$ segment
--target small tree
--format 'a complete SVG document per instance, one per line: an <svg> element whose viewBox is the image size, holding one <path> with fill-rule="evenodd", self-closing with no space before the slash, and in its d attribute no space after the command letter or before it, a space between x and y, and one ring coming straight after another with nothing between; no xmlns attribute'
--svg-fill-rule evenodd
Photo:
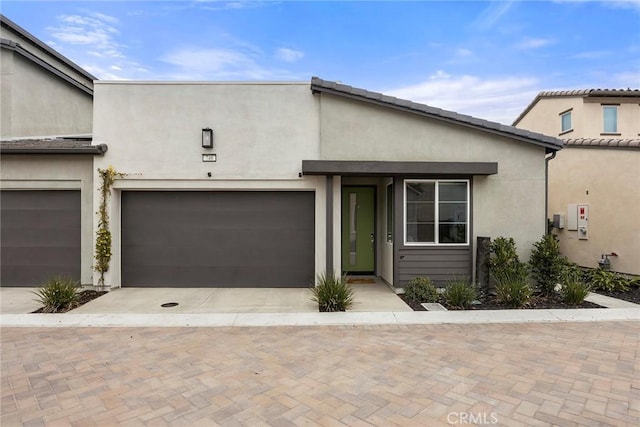
<svg viewBox="0 0 640 427"><path fill-rule="evenodd" d="M529 263L532 277L538 285L541 292L545 295L550 296L555 294L556 290L556 285L560 283L563 272L568 262L566 258L561 255L559 242L556 236L552 234L547 234L542 237L540 241L536 242L532 251Z"/></svg>

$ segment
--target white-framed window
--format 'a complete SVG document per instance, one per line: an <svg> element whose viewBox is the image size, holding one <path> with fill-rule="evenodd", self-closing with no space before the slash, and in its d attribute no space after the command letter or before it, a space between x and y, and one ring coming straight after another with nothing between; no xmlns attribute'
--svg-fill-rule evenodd
<svg viewBox="0 0 640 427"><path fill-rule="evenodd" d="M469 180L431 180L409 179L404 181L404 200L405 208L404 239L406 245L467 245L469 241Z"/></svg>
<svg viewBox="0 0 640 427"><path fill-rule="evenodd" d="M618 133L617 122L617 105L603 105L603 133Z"/></svg>
<svg viewBox="0 0 640 427"><path fill-rule="evenodd" d="M571 130L572 130L572 111L570 110L560 114L561 122L561 133L567 132Z"/></svg>

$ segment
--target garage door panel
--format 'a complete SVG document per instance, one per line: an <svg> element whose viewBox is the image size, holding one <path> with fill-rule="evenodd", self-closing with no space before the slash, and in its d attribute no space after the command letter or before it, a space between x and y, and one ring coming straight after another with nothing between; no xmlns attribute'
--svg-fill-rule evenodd
<svg viewBox="0 0 640 427"><path fill-rule="evenodd" d="M81 238L81 215L80 206L81 202L80 191L12 191L2 190L0 194L0 232L1 236L0 261L0 283L4 286L39 286L52 276L67 276L75 280L80 280Z"/></svg>
<svg viewBox="0 0 640 427"><path fill-rule="evenodd" d="M135 192L122 193L122 286L268 287L308 287L313 278L315 257L314 192Z"/></svg>

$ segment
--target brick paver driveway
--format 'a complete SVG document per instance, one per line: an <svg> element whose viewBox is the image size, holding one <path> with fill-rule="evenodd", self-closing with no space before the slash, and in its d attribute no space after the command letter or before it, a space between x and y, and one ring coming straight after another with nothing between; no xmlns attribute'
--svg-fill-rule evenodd
<svg viewBox="0 0 640 427"><path fill-rule="evenodd" d="M278 426L299 425L545 425L640 425L640 322L571 323L395 326L168 328L2 328L2 426L25 425L77 426L106 425L206 425Z"/></svg>

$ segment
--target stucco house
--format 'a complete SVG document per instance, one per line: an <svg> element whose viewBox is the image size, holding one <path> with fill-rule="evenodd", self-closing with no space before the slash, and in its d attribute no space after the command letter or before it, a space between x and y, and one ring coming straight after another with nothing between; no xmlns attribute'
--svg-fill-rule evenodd
<svg viewBox="0 0 640 427"><path fill-rule="evenodd" d="M0 15L0 86L2 95L0 101L0 286L35 286L54 275L67 275L87 285L92 283L92 255L93 239L91 231L93 220L93 156L102 154L107 146L91 145L93 110L93 76L4 16Z"/></svg>
<svg viewBox="0 0 640 427"><path fill-rule="evenodd" d="M97 81L94 87L94 145L105 144L110 150L93 158L93 212L98 210L99 169L111 167L125 176L115 181L109 207L113 239L113 257L104 281L109 286L226 287L306 287L323 271L373 274L398 288L417 275L428 276L441 285L455 276L473 277L476 237L514 236L524 259L546 230L545 199L547 158L563 146L558 139L313 77L310 83L119 82ZM83 228L83 234L95 234L96 218Z"/></svg>
<svg viewBox="0 0 640 427"><path fill-rule="evenodd" d="M588 89L582 90L541 92L512 124L517 127L556 136L564 141L564 148L549 164L549 219L555 218L554 232L559 238L562 252L572 261L584 267L594 268L609 263L612 270L629 274L640 275L640 89L613 90Z"/></svg>

